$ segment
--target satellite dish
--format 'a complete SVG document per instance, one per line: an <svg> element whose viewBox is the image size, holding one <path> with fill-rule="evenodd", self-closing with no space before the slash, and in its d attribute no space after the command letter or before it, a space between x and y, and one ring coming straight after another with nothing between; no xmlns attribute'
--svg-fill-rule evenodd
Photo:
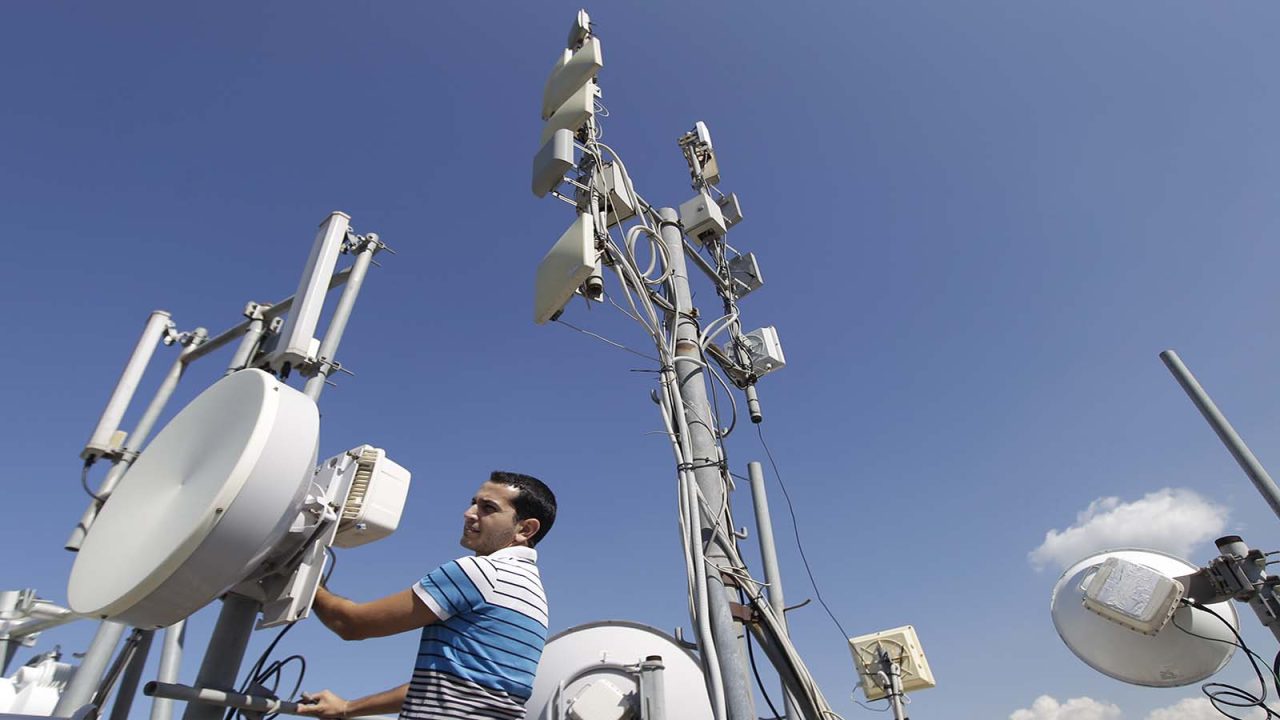
<svg viewBox="0 0 1280 720"><path fill-rule="evenodd" d="M546 645L539 664L532 693L526 707L530 720L543 720L574 716L555 711L579 701L582 707L592 706L591 717L629 717L624 706L638 696L639 686L635 675L624 670L619 666L633 666L651 656L661 656L664 667L662 674L666 717L688 720L711 720L713 716L701 666L695 657L675 639L652 627L627 621L601 621L574 627L553 636Z"/></svg>
<svg viewBox="0 0 1280 720"><path fill-rule="evenodd" d="M163 627L189 616L244 579L288 532L314 471L319 435L319 412L313 400L261 370L249 368L225 377L196 397L155 437L120 483L98 515L75 560L68 586L68 603L75 612L116 620L138 627Z"/></svg>
<svg viewBox="0 0 1280 720"><path fill-rule="evenodd" d="M1125 549L1100 553L1086 558L1067 569L1055 586L1051 603L1051 613L1056 630L1069 649L1084 662L1103 674L1130 684L1154 687L1173 687L1196 683L1217 673L1232 658L1236 641L1231 629L1208 613L1185 606L1178 607L1169 623L1153 635L1143 635L1084 607L1084 589L1102 564L1109 558L1114 557L1144 566L1172 579L1198 571L1198 567L1173 556L1151 550ZM1230 623L1232 629L1238 628L1238 619L1230 601L1207 605Z"/></svg>

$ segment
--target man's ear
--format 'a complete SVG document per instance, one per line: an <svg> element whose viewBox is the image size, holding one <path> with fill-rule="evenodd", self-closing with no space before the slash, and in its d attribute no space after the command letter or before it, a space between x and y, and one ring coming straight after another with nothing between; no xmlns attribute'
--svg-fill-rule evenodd
<svg viewBox="0 0 1280 720"><path fill-rule="evenodd" d="M523 541L523 544L527 545L529 540L536 535L540 529L540 521L536 518L529 518L521 520L517 523L517 540Z"/></svg>

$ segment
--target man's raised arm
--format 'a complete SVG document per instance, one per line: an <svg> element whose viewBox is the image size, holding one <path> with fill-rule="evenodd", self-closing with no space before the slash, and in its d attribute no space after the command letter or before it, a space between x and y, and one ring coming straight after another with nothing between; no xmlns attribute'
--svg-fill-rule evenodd
<svg viewBox="0 0 1280 720"><path fill-rule="evenodd" d="M312 608L323 624L344 640L359 640L368 638L388 636L438 622L438 617L410 588L371 602L359 603L341 597L320 586L317 591Z"/></svg>

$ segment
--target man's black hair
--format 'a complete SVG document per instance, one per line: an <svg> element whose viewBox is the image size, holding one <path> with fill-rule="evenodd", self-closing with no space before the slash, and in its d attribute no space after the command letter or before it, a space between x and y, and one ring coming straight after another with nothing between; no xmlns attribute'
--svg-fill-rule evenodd
<svg viewBox="0 0 1280 720"><path fill-rule="evenodd" d="M528 545L531 549L544 537L554 524L557 508L555 496L543 482L532 476L516 473L500 471L493 471L488 482L514 487L519 491L513 502L514 509L518 520L533 518L539 520L540 525L537 533L528 540Z"/></svg>

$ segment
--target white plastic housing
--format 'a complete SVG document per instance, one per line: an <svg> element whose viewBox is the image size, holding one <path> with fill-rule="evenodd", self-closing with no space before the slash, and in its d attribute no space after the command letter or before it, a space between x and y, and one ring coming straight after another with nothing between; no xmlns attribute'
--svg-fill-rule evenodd
<svg viewBox="0 0 1280 720"><path fill-rule="evenodd" d="M734 290L736 297L740 299L762 286L764 282L757 260L753 253L747 253L731 259L728 263Z"/></svg>
<svg viewBox="0 0 1280 720"><path fill-rule="evenodd" d="M362 456L357 462L356 477L347 495L338 531L333 544L339 547L351 548L384 538L396 530L407 498L411 477L408 470L386 457L385 451L368 445L351 452Z"/></svg>
<svg viewBox="0 0 1280 720"><path fill-rule="evenodd" d="M875 680L875 673L879 668L878 650L882 647L892 659L900 664L902 688L905 693L935 687L935 680L913 626L908 625L897 628L848 639L854 661L862 682L862 686L868 700L875 700L885 697L886 693Z"/></svg>
<svg viewBox="0 0 1280 720"><path fill-rule="evenodd" d="M603 66L601 45L598 38L593 37L586 40L585 44L576 51L566 49L552 71L545 86L541 118L547 120L567 100L585 85L594 79Z"/></svg>
<svg viewBox="0 0 1280 720"><path fill-rule="evenodd" d="M1230 601L1207 605L1230 623L1230 628L1208 613L1183 605L1175 610L1170 623L1153 635L1142 634L1103 617L1084 606L1085 591L1107 560L1113 557L1145 566L1170 579L1197 572L1197 567L1178 558L1154 551L1130 549L1105 552L1087 558L1069 567L1055 585L1051 602L1051 613L1055 628L1067 647L1083 661L1101 673L1130 684L1155 687L1173 687L1197 683L1213 675L1227 664L1236 648L1232 629L1238 626L1237 615Z"/></svg>
<svg viewBox="0 0 1280 720"><path fill-rule="evenodd" d="M619 689L606 679L600 679L586 686L569 700L568 713L570 720L622 720L632 715L634 703L628 701Z"/></svg>
<svg viewBox="0 0 1280 720"><path fill-rule="evenodd" d="M726 227L731 229L743 219L740 203L735 192L728 195L718 198L717 203L720 208L725 221Z"/></svg>
<svg viewBox="0 0 1280 720"><path fill-rule="evenodd" d="M36 664L20 667L10 678L0 678L0 713L27 716L51 716L64 690L75 670L71 665L47 657Z"/></svg>
<svg viewBox="0 0 1280 720"><path fill-rule="evenodd" d="M76 557L68 585L68 602L75 612L146 628L165 627L194 613L246 577L286 535L311 478L316 457L320 418L314 401L262 371L250 368L223 378L191 401L150 443L104 505Z"/></svg>
<svg viewBox="0 0 1280 720"><path fill-rule="evenodd" d="M561 237L539 264L536 275L535 287L534 319L537 324L543 324L559 314L577 290L593 273L596 267L595 226L593 215L580 212L576 221Z"/></svg>
<svg viewBox="0 0 1280 720"><path fill-rule="evenodd" d="M720 207L705 190L694 197L680 205L678 212L680 221L687 235L701 245L707 238L720 238L728 231L723 213Z"/></svg>
<svg viewBox="0 0 1280 720"><path fill-rule="evenodd" d="M784 367L786 363L776 329L769 325L741 336L741 346L731 340L724 345L723 350L724 354L738 362L743 362L739 348L744 349L747 355L745 361L751 373L758 378Z"/></svg>
<svg viewBox="0 0 1280 720"><path fill-rule="evenodd" d="M1154 635L1167 624L1185 591L1181 583L1143 565L1112 556L1103 563L1086 586L1083 601L1086 608L1123 626L1148 635Z"/></svg>
<svg viewBox="0 0 1280 720"><path fill-rule="evenodd" d="M568 130L576 134L588 121L594 115L594 102L598 92L598 87L591 82L582 87L554 111L544 127L539 143L544 144L554 135L557 130Z"/></svg>
<svg viewBox="0 0 1280 720"><path fill-rule="evenodd" d="M547 141L535 156L533 165L531 190L540 199L560 184L564 176L574 165L574 149L573 134L568 130L558 130Z"/></svg>
<svg viewBox="0 0 1280 720"><path fill-rule="evenodd" d="M628 186L627 178L621 167L617 163L609 162L600 167L599 173L596 177L596 189L608 200L609 206L607 221L610 225L627 220L637 214Z"/></svg>
<svg viewBox="0 0 1280 720"><path fill-rule="evenodd" d="M271 367L278 369L287 363L295 367L309 362L317 345L314 336L328 291L330 281L338 260L343 242L349 229L350 216L335 210L320 226L298 288L284 324L279 333L277 348L268 361Z"/></svg>

